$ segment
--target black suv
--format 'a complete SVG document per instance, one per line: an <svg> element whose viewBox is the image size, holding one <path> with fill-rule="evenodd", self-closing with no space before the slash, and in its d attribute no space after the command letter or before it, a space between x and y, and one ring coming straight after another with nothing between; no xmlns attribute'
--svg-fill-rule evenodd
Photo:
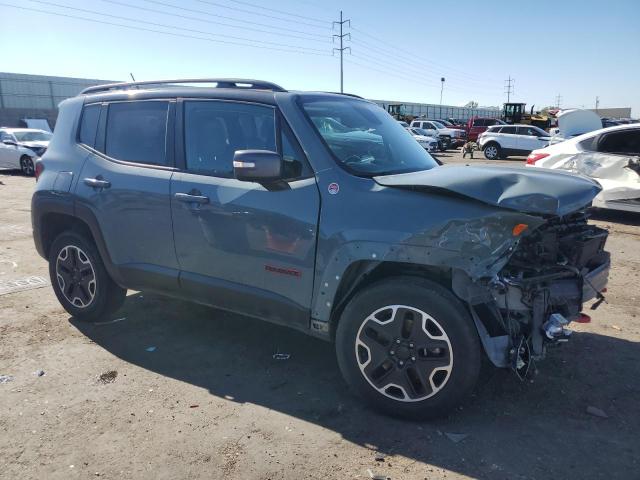
<svg viewBox="0 0 640 480"><path fill-rule="evenodd" d="M151 291L188 299L285 325L334 342L340 367L348 383L370 403L387 412L414 418L440 415L460 402L476 383L483 353L495 364L525 376L531 360L543 357L547 345L567 339L566 324L580 317L583 302L598 295L606 285L610 258L603 249L607 232L588 224L585 210L601 188L593 181L563 173L482 166L439 166L399 123L377 105L352 95L292 92L268 82L232 79L207 79L127 83L93 87L62 103L53 139L44 157L36 165L37 185L32 202L33 233L37 250L49 263L52 285L61 304L75 319L93 321L107 316L122 306L127 289Z"/></svg>

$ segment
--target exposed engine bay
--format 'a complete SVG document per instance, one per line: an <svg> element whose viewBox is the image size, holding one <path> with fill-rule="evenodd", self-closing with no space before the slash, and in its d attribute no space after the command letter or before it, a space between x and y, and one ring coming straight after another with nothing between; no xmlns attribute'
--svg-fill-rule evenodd
<svg viewBox="0 0 640 480"><path fill-rule="evenodd" d="M468 299L476 324L481 321L488 336L483 341L488 354L494 363L509 366L522 378L526 376L533 361L543 358L548 345L566 342L572 332L566 328L571 321L584 322L589 321L589 317L581 313L584 302L594 298L598 299L591 308L596 309L604 299L602 291L606 286L610 262L609 253L603 249L609 232L596 226L588 225L586 211L580 211L561 217L555 217L520 240L508 262L496 276L485 284L492 301L481 301L481 297Z"/></svg>

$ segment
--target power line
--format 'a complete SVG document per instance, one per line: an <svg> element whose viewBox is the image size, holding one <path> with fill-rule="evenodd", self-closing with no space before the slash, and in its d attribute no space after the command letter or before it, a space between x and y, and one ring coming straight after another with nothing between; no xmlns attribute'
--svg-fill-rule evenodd
<svg viewBox="0 0 640 480"><path fill-rule="evenodd" d="M42 0L29 0L29 1L41 4L58 7L105 17L134 22L154 26L173 29L190 32L226 38L243 41L254 42L289 48L296 48L305 49L311 51L322 52L325 50L317 49L310 49L306 47L302 47L263 40L258 40L242 37L238 37L225 34L217 34L205 31L186 28L173 25L151 22L128 17L113 15L91 10L67 6Z"/></svg>
<svg viewBox="0 0 640 480"><path fill-rule="evenodd" d="M421 70L421 74L425 75L425 70L434 74L435 76L435 71L433 66L426 63L422 63L419 59L417 61L414 55L410 57L390 51L380 47L370 44L359 39L350 39L351 43L355 45L360 45L371 51L376 53L376 55L389 58L396 62L401 62L404 69L408 65L414 65ZM473 83L486 86L491 85L495 87L495 83L467 78L458 74L447 74L450 78L461 83ZM439 74L435 78L440 79ZM386 54L385 50L391 52ZM440 67L438 70L442 70Z"/></svg>
<svg viewBox="0 0 640 480"><path fill-rule="evenodd" d="M295 50L247 44L238 42L233 42L172 32L168 32L136 26L126 25L118 23L99 20L73 15L54 12L2 3L0 5L12 8L61 17L76 19L84 21L130 29L131 30L149 32L176 37L200 40L215 43L248 47L263 49L293 53L306 54L310 55L329 56L329 54L318 53L311 51ZM303 48L301 47L291 47L294 48Z"/></svg>
<svg viewBox="0 0 640 480"><path fill-rule="evenodd" d="M328 35L314 34L303 31L256 22L218 14L211 13L206 11L178 6L156 0L143 0L143 1L188 12L195 13L212 17L221 18L241 23L259 26L299 34L316 37L324 39L328 39ZM115 0L102 0L108 3L116 4L136 9L158 13L171 16L179 16L173 13L141 7ZM236 26L231 26L235 28L243 28Z"/></svg>
<svg viewBox="0 0 640 480"><path fill-rule="evenodd" d="M292 13L281 10L266 7L258 5L248 2L240 0L230 0L232 2L249 6L259 9L261 9L278 13L288 15L295 17L312 21L324 23L326 25L330 22L318 19L311 17Z"/></svg>
<svg viewBox="0 0 640 480"><path fill-rule="evenodd" d="M333 48L333 51L339 51L340 55L340 93L343 93L343 54L345 50L350 49L350 47L343 47L343 41L345 37L350 37L350 33L343 33L343 27L346 23L350 25L350 19L343 20L343 13L341 9L340 14L340 21L334 21L332 25L339 25L340 35L333 35L332 39L338 38L339 40L340 48Z"/></svg>
<svg viewBox="0 0 640 480"><path fill-rule="evenodd" d="M507 95L507 103L509 103L511 94L514 92L514 87L515 79L512 79L509 74L509 78L505 81L506 83L505 88L506 88L505 92Z"/></svg>
<svg viewBox="0 0 640 480"><path fill-rule="evenodd" d="M352 27L352 30L360 33L366 36L379 43L389 47L397 52L401 52L401 53L415 61L415 55L405 50L381 40L377 37L368 33L361 29L357 27ZM480 81L486 81L486 77L482 78L478 76L469 74L467 72L445 65L423 59L421 60L432 65L436 68L441 69L446 69L456 73L458 75L477 79ZM384 49L381 47L377 47L375 48ZM397 56L397 53L393 54Z"/></svg>
<svg viewBox="0 0 640 480"><path fill-rule="evenodd" d="M305 25L314 28L328 28L328 24L324 27L314 24L297 20L280 17L262 13L253 12L249 10L244 9L230 6L207 0L195 0L201 3L219 7L231 10L254 15L258 15L269 18L276 19L280 21L290 22L295 23L301 25Z"/></svg>

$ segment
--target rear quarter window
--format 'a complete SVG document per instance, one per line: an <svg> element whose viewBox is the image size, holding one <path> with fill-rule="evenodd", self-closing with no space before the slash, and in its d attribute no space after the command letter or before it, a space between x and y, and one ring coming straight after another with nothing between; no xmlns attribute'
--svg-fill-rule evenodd
<svg viewBox="0 0 640 480"><path fill-rule="evenodd" d="M88 105L83 108L80 125L78 136L78 142L93 148L95 145L96 134L101 108L101 104L94 104L92 105Z"/></svg>

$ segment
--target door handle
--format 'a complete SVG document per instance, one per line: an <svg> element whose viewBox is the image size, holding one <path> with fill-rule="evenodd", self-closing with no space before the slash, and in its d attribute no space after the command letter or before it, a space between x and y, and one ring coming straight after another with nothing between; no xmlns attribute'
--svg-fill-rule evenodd
<svg viewBox="0 0 640 480"><path fill-rule="evenodd" d="M209 202L209 197L201 195L192 194L184 193L175 193L174 198L179 201L187 203L208 204Z"/></svg>
<svg viewBox="0 0 640 480"><path fill-rule="evenodd" d="M85 178L84 181L85 184L93 188L110 188L111 184L110 182L99 177L95 177L97 178Z"/></svg>

